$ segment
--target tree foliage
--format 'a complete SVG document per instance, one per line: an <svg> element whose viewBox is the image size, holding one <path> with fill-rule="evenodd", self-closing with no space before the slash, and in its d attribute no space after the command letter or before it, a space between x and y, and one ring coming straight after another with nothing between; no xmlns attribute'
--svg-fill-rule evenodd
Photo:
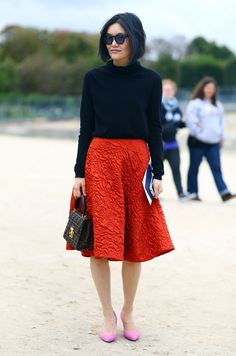
<svg viewBox="0 0 236 356"><path fill-rule="evenodd" d="M196 83L200 80L205 76L213 76L220 85L224 84L224 62L215 60L213 57L204 55L199 55L197 56L193 56L182 61L179 64L178 82L180 86L186 87L191 86Z"/></svg>
<svg viewBox="0 0 236 356"><path fill-rule="evenodd" d="M19 73L17 65L13 62L9 60L2 62L0 62L0 93L2 92L4 93L15 92L17 87L18 87L19 77Z"/></svg>
<svg viewBox="0 0 236 356"><path fill-rule="evenodd" d="M82 82L85 72L89 69L102 63L97 54L98 35L92 35L85 33L80 33L65 31L55 31L51 32L47 31L28 28L23 28L19 26L8 26L1 32L0 53L0 92L5 92L10 90L17 91L24 94L35 93L39 93L49 95L53 94L66 95L77 95L81 93Z"/></svg>
<svg viewBox="0 0 236 356"><path fill-rule="evenodd" d="M218 46L214 41L212 42L208 42L205 38L201 37L195 37L189 44L187 48L187 54L192 55L205 55L212 56L213 58L226 60L232 58L234 55L232 51L225 46Z"/></svg>
<svg viewBox="0 0 236 356"><path fill-rule="evenodd" d="M171 55L167 53L161 53L158 61L154 62L147 62L147 65L153 69L157 71L161 74L162 78L168 78L173 80L177 80L176 79L178 75L179 65L179 61L174 59L173 59Z"/></svg>
<svg viewBox="0 0 236 356"><path fill-rule="evenodd" d="M225 82L230 85L236 85L236 57L234 57L226 64L225 71Z"/></svg>
<svg viewBox="0 0 236 356"><path fill-rule="evenodd" d="M176 81L179 86L188 87L194 86L203 76L213 76L220 85L236 84L236 56L230 49L225 46L219 46L214 42L210 42L202 37L195 37L185 48L184 44L184 40L180 38L182 45L180 46L182 55L176 56L174 50L176 43L174 45L171 40L156 39L154 49L156 52L158 59L150 64L152 68L158 70L163 77L168 77Z"/></svg>
<svg viewBox="0 0 236 356"><path fill-rule="evenodd" d="M2 31L1 36L3 40L1 44L2 54L2 59L10 59L16 62L21 62L29 56L34 53L38 52L42 45L37 33L35 30L22 28L18 26L8 26Z"/></svg>
<svg viewBox="0 0 236 356"><path fill-rule="evenodd" d="M83 32L59 31L49 31L23 27L15 25L11 25L4 28L0 33L0 93L13 93L55 95L79 95L81 91L83 78L86 71L103 63L98 56L98 46L99 34L90 34ZM163 78L170 78L176 81L179 86L192 86L205 75L210 75L216 78L219 84L236 84L236 57L232 51L225 46L219 46L214 42L210 42L202 37L196 37L188 44L184 36L175 36L169 40L161 38L157 38L147 45L147 55L142 61L151 68L159 72Z"/></svg>

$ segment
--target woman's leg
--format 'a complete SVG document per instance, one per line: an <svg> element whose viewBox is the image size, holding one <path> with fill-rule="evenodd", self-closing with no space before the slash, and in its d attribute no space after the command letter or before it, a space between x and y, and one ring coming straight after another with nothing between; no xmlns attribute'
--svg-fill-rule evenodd
<svg viewBox="0 0 236 356"><path fill-rule="evenodd" d="M95 284L100 301L102 306L104 318L103 331L108 333L115 331L116 324L116 320L113 309L111 299L110 273L110 268L108 259L99 259L92 257L90 259L90 264L92 276Z"/></svg>
<svg viewBox="0 0 236 356"><path fill-rule="evenodd" d="M198 194L198 173L200 164L204 155L204 148L198 147L191 147L189 148L190 158L190 162L187 179L187 189L189 193L194 193Z"/></svg>
<svg viewBox="0 0 236 356"><path fill-rule="evenodd" d="M229 191L226 184L223 179L221 167L220 154L220 148L219 144L217 144L209 147L206 152L206 157L212 173L219 193L221 197L225 194L229 193Z"/></svg>
<svg viewBox="0 0 236 356"><path fill-rule="evenodd" d="M135 330L135 326L132 317L133 305L135 297L140 276L141 270L141 263L139 262L133 262L123 261L122 268L123 289L124 295L124 304L122 310L123 319L124 323L124 327L126 331L133 330Z"/></svg>
<svg viewBox="0 0 236 356"><path fill-rule="evenodd" d="M168 161L171 168L173 178L177 192L178 196L179 195L184 192L183 191L181 179L180 168L180 156L179 149L177 148L173 149L170 149L168 153Z"/></svg>

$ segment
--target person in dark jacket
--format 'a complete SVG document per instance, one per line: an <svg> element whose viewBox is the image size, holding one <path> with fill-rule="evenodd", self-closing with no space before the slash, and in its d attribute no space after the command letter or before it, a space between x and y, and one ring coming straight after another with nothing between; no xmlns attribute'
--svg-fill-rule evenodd
<svg viewBox="0 0 236 356"><path fill-rule="evenodd" d="M170 166L172 173L176 189L178 196L181 200L188 200L189 195L183 191L181 179L180 168L180 157L179 146L176 137L178 130L186 126L182 119L182 113L177 99L175 96L176 90L176 86L175 82L169 79L165 79L162 81L163 85L163 94L161 110L162 125L163 131L162 135L163 139L164 156L164 160L167 160Z"/></svg>

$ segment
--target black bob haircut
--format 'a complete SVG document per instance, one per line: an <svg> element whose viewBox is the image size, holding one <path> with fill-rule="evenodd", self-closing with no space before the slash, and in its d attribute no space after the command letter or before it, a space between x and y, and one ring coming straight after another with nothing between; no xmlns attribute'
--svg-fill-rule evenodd
<svg viewBox="0 0 236 356"><path fill-rule="evenodd" d="M100 55L101 59L105 62L110 60L109 54L105 44L103 40L104 35L106 34L109 27L113 24L117 23L121 25L124 29L129 38L131 51L130 64L134 62L143 56L145 52L145 45L146 35L143 28L142 24L140 20L136 15L132 13L127 12L125 13L120 13L115 15L106 22L102 28L100 33L99 48L98 54Z"/></svg>

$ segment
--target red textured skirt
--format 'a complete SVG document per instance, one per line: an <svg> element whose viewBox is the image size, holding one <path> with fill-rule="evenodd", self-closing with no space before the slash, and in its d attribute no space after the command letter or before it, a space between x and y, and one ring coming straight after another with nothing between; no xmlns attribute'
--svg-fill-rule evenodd
<svg viewBox="0 0 236 356"><path fill-rule="evenodd" d="M142 180L150 158L148 147L145 141L141 139L111 139L94 137L90 144L86 158L85 167L86 198L88 214L92 217L94 230L94 250L81 252L83 256L101 258L105 258L116 261L124 261L139 262L146 261L175 249L171 240L159 199L153 199L152 204L149 204L142 185ZM75 199L72 192L71 199L70 210L74 209ZM67 242L66 250L74 250Z"/></svg>

